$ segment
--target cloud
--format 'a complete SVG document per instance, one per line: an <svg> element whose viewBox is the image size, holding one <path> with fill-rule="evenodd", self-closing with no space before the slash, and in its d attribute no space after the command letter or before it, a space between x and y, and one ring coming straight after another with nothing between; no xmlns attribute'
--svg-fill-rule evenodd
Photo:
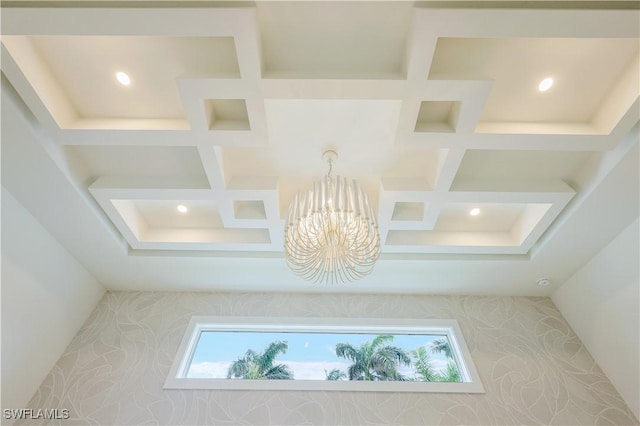
<svg viewBox="0 0 640 426"><path fill-rule="evenodd" d="M283 361L283 364L287 365L293 371L295 379L300 380L326 380L325 370L328 372L336 368L341 370L346 373L347 369L351 364L346 362L310 361L306 362L290 361Z"/></svg>
<svg viewBox="0 0 640 426"><path fill-rule="evenodd" d="M298 380L326 380L325 368L327 372L335 368L340 369L346 372L350 364L345 362L334 362L312 361L307 362L297 361L282 361L282 363L288 366L294 374L294 378ZM188 376L190 378L226 378L228 369L232 362L201 362L192 364Z"/></svg>
<svg viewBox="0 0 640 426"><path fill-rule="evenodd" d="M201 362L199 363L192 363L188 373L188 378L226 378L228 369L232 362Z"/></svg>
<svg viewBox="0 0 640 426"><path fill-rule="evenodd" d="M446 370L448 361L445 359L432 358L431 360L431 364L434 370L438 371L442 370Z"/></svg>
<svg viewBox="0 0 640 426"><path fill-rule="evenodd" d="M399 366L398 368L398 372L403 375L409 377L413 377L415 370L411 367L403 366Z"/></svg>
<svg viewBox="0 0 640 426"><path fill-rule="evenodd" d="M305 342L304 344L304 348L306 349L309 348L309 342Z"/></svg>

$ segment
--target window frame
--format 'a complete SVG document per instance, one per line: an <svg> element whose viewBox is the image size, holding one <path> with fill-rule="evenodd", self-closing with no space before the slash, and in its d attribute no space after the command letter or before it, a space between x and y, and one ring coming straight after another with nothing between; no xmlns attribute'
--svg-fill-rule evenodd
<svg viewBox="0 0 640 426"><path fill-rule="evenodd" d="M164 385L164 389L239 390L300 390L386 392L431 392L454 393L485 393L484 389L457 321L453 319L401 319L355 318L284 317L193 316L186 329ZM191 364L201 333L208 331L249 332L345 333L388 334L405 334L446 335L449 340L453 357L458 367L462 382L355 381L343 380L338 381L308 380L260 380L205 378L189 378L185 377Z"/></svg>

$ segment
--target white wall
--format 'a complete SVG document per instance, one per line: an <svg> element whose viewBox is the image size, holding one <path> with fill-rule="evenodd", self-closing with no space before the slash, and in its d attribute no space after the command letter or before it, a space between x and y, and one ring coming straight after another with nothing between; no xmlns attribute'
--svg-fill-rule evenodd
<svg viewBox="0 0 640 426"><path fill-rule="evenodd" d="M553 294L552 299L558 308L624 399L637 418L640 418L640 322L639 307L640 301L639 254L639 220L637 219L580 269Z"/></svg>
<svg viewBox="0 0 640 426"><path fill-rule="evenodd" d="M105 290L40 224L3 186L2 191L2 275L1 301L2 339L2 408L24 408L104 294Z"/></svg>

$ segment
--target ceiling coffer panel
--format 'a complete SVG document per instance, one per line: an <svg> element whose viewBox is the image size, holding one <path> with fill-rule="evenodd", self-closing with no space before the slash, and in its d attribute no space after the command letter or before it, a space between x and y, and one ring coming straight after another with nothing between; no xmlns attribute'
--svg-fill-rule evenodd
<svg viewBox="0 0 640 426"><path fill-rule="evenodd" d="M56 9L37 26L18 12L2 43L8 54L4 71L48 134L63 149L77 186L88 190L132 250L152 250L172 257L176 251L274 255L283 253L284 218L294 195L329 172L321 154L329 148L339 154L331 173L357 179L372 203L380 233L382 255L527 255L576 195L598 176L598 158L617 148L636 123L639 91L637 24L622 11L565 11L573 25L549 18L554 11L437 9L416 7L410 2L259 2L253 7L184 8L170 15L159 9L131 10L131 20L103 17L93 9L77 9L72 21L66 8ZM119 83L117 72L127 73L129 84ZM546 91L538 88L544 78L553 79ZM592 21L602 14L597 30Z"/></svg>

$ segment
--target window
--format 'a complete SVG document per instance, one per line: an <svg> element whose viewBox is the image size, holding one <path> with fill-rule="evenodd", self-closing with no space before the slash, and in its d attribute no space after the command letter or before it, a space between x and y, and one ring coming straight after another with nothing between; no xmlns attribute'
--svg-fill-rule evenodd
<svg viewBox="0 0 640 426"><path fill-rule="evenodd" d="M457 324L456 320L405 320L300 318L192 317L165 384L166 389L230 389L313 390L480 393L484 391Z"/></svg>

